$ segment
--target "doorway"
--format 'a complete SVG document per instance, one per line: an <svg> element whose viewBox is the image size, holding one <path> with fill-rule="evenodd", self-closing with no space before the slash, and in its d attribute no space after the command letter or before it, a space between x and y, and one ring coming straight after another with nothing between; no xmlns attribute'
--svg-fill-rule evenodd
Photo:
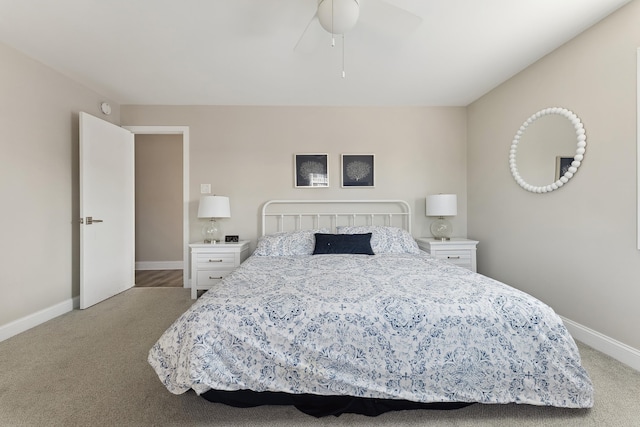
<svg viewBox="0 0 640 427"><path fill-rule="evenodd" d="M189 178L189 131L188 127L182 126L122 126L136 135L180 135L182 138L182 246L182 283L185 288L190 287L189 276Z"/></svg>

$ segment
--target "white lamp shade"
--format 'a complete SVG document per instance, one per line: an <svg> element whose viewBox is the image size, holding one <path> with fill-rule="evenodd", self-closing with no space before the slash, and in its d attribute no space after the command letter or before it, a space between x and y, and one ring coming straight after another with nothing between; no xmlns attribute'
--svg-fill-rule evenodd
<svg viewBox="0 0 640 427"><path fill-rule="evenodd" d="M435 195L429 195L426 199L426 216L453 216L457 215L457 195L453 194L439 194Z"/></svg>
<svg viewBox="0 0 640 427"><path fill-rule="evenodd" d="M353 28L357 22L359 17L359 5L356 0L324 0L318 4L317 17L322 27L328 32L334 34L343 34Z"/></svg>
<svg viewBox="0 0 640 427"><path fill-rule="evenodd" d="M224 196L203 196L200 200L198 212L198 218L230 218L230 209L229 198Z"/></svg>

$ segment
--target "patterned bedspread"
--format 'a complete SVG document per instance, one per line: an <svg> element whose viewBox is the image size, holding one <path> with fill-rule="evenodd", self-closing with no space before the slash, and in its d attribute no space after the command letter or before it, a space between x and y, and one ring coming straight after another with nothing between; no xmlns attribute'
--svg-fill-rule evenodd
<svg viewBox="0 0 640 427"><path fill-rule="evenodd" d="M166 331L150 351L148 360L168 390L177 394L193 389L199 394L211 389L269 391L398 399L422 402L449 402L514 403L580 408L593 406L593 391L590 379L582 367L577 347L559 317L544 303L507 285L423 254L382 254L378 255L324 255L283 257L253 256L219 285L205 294Z"/></svg>

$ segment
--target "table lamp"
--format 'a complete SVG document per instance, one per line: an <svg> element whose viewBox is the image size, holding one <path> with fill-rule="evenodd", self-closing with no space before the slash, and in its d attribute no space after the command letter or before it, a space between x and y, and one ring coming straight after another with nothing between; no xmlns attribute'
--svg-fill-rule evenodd
<svg viewBox="0 0 640 427"><path fill-rule="evenodd" d="M224 196L213 196L204 196L200 198L198 213L198 218L209 218L209 222L204 225L202 232L205 243L216 243L220 241L220 229L215 219L222 218L230 218L230 209L229 198Z"/></svg>
<svg viewBox="0 0 640 427"><path fill-rule="evenodd" d="M426 216L431 217L439 217L431 223L430 230L434 238L442 241L450 240L453 230L451 222L444 217L457 215L457 196L454 194L438 194L436 195L430 195L426 197Z"/></svg>

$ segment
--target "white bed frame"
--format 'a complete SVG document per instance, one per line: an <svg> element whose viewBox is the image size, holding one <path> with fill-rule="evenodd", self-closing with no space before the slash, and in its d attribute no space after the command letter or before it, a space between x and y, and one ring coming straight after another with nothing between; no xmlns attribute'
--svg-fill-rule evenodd
<svg viewBox="0 0 640 427"><path fill-rule="evenodd" d="M338 226L380 225L389 226L395 226L406 230L411 233L412 218L410 205L402 200L270 200L263 205L261 216L261 230L262 236L279 232L323 228L327 228L334 232Z"/></svg>

